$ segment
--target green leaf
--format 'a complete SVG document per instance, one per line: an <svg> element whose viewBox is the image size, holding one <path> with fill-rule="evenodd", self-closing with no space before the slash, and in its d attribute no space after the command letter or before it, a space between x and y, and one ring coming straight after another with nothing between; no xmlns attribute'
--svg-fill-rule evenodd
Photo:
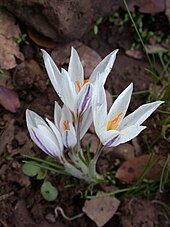
<svg viewBox="0 0 170 227"><path fill-rule="evenodd" d="M58 194L58 190L50 183L52 182L46 181L45 180L41 187L41 193L44 199L48 201L53 201L57 198Z"/></svg>
<svg viewBox="0 0 170 227"><path fill-rule="evenodd" d="M24 174L26 174L28 176L33 177L37 175L40 171L40 167L35 165L37 163L33 162L28 162L30 163L25 163L22 167Z"/></svg>
<svg viewBox="0 0 170 227"><path fill-rule="evenodd" d="M98 33L98 26L96 25L94 25L94 34L97 35Z"/></svg>
<svg viewBox="0 0 170 227"><path fill-rule="evenodd" d="M98 18L95 24L98 25L99 25L103 22L103 18L101 17L99 18Z"/></svg>
<svg viewBox="0 0 170 227"><path fill-rule="evenodd" d="M36 178L38 180L40 180L45 179L46 175L46 171L44 171L40 170L37 175Z"/></svg>

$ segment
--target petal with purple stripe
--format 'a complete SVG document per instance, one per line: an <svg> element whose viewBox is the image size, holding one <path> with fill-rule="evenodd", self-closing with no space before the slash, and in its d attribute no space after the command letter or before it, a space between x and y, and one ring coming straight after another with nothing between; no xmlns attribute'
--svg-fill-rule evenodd
<svg viewBox="0 0 170 227"><path fill-rule="evenodd" d="M77 108L76 109L77 115L83 114L88 108L91 104L92 92L92 85L88 83L84 85L81 90L79 94L78 95L76 104Z"/></svg>

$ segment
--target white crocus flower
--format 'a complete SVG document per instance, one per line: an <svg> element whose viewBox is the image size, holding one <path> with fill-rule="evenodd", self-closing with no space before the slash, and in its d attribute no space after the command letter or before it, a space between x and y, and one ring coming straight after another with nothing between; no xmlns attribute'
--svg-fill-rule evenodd
<svg viewBox="0 0 170 227"><path fill-rule="evenodd" d="M49 78L57 93L63 102L70 110L73 114L75 119L74 118L75 125L77 120L81 121L80 128L82 126L80 138L84 135L90 126L92 122L91 111L91 102L93 85L95 81L97 75L100 74L102 79L103 86L109 73L110 73L111 69L116 57L117 49L104 58L96 67L90 76L89 80L84 80L84 71L79 57L76 50L72 46L70 60L68 68L68 73L65 69L61 69L61 73L60 71L52 59L46 51L42 50L45 65Z"/></svg>
<svg viewBox="0 0 170 227"><path fill-rule="evenodd" d="M59 158L62 163L63 161L63 148L64 148L62 140L61 134L55 124L50 121L51 120L46 119L46 121L33 111L27 109L26 112L26 121L29 133L31 138L40 149L41 149L47 154L53 157L54 158L58 157ZM47 120L47 124L46 122Z"/></svg>
<svg viewBox="0 0 170 227"><path fill-rule="evenodd" d="M62 108L61 108L57 102L55 102L54 116L54 120L55 124L61 133L64 145L68 148L72 148L76 145L77 141L77 137L75 129L73 125L73 117L71 113L67 107L64 104Z"/></svg>
<svg viewBox="0 0 170 227"><path fill-rule="evenodd" d="M93 103L92 104L93 119L96 132L101 142L105 146L110 147L114 147L122 143L124 143L132 139L137 136L140 132L147 127L140 125L160 106L164 101L157 101L147 104L140 106L137 110L125 117L130 101L132 93L133 87L132 83L119 95L111 107L109 112L107 115L107 109L106 96L105 91L103 86L100 86L101 82L99 76L94 87Z"/></svg>

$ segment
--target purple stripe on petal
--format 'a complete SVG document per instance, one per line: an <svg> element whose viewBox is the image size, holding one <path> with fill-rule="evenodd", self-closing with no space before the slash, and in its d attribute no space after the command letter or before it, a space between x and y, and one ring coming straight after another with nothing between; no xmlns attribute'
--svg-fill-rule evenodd
<svg viewBox="0 0 170 227"><path fill-rule="evenodd" d="M35 137L38 142L42 147L44 152L48 154L48 155L53 157L53 158L57 157L57 155L55 156L47 149L41 141L37 134L36 134L34 130L32 130L33 133Z"/></svg>
<svg viewBox="0 0 170 227"><path fill-rule="evenodd" d="M80 107L78 107L78 114L81 114L85 112L89 105L91 98L91 94L90 96L91 92L90 94L91 90L91 88L89 85L88 88L83 100L83 101Z"/></svg>
<svg viewBox="0 0 170 227"><path fill-rule="evenodd" d="M69 147L68 140L68 131L65 132L66 138L65 136L66 147L68 148Z"/></svg>
<svg viewBox="0 0 170 227"><path fill-rule="evenodd" d="M116 136L109 141L105 146L108 147L110 147L113 143L118 141L120 139L120 135L118 135Z"/></svg>

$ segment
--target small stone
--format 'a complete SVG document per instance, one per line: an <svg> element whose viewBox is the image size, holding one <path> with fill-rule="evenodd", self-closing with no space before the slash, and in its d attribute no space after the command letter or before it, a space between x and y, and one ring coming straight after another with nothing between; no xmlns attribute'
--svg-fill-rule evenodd
<svg viewBox="0 0 170 227"><path fill-rule="evenodd" d="M112 148L106 148L105 151L110 152L112 152L115 157L121 158L125 160L129 160L134 158L135 154L135 149L131 144L127 143L123 144L120 144L119 146Z"/></svg>
<svg viewBox="0 0 170 227"><path fill-rule="evenodd" d="M48 213L45 217L47 221L51 223L55 223L56 221L55 215L51 213Z"/></svg>

